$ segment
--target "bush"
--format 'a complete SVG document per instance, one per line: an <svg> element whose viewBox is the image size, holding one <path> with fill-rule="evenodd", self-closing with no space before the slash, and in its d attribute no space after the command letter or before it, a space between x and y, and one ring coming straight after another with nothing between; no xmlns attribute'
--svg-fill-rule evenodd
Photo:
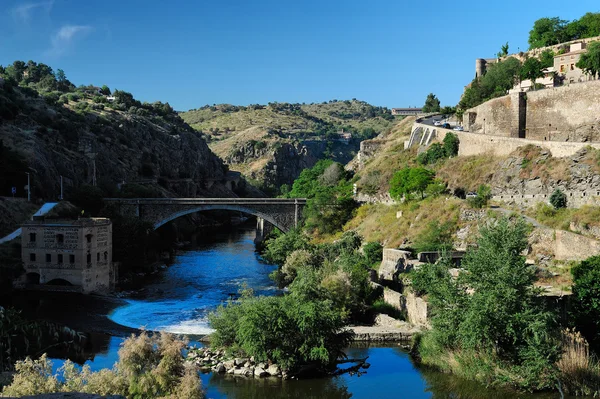
<svg viewBox="0 0 600 399"><path fill-rule="evenodd" d="M443 144L444 150L446 157L453 157L458 155L459 147L460 142L457 135L452 133L447 133L443 140Z"/></svg>
<svg viewBox="0 0 600 399"><path fill-rule="evenodd" d="M528 227L523 220L513 221L503 218L481 228L477 248L468 251L461 265L466 270L455 279L446 271L450 266L449 262L422 268L414 273L413 282L418 291L426 291L432 310L432 330L424 337L419 345L419 352L423 362L487 383L512 384L525 389L543 389L555 386L556 371L555 364L559 354L555 318L554 314L544 309L543 302L538 299L539 289L534 287L535 270L526 264L525 259L521 254L527 246Z"/></svg>
<svg viewBox="0 0 600 399"><path fill-rule="evenodd" d="M378 242L373 241L365 244L363 250L365 256L369 264L376 264L381 262L383 254L383 246Z"/></svg>
<svg viewBox="0 0 600 399"><path fill-rule="evenodd" d="M2 396L15 397L60 392L79 392L105 396L110 395L122 395L129 398L169 397L175 399L204 399L200 378L193 366L186 365L182 352L186 344L168 334L156 334L150 337L145 331L138 336L132 336L125 340L119 352L119 360L112 369L104 369L93 373L87 365L80 369L67 360L57 376L52 374L52 364L44 354L38 361L29 359L17 363L13 382L2 391Z"/></svg>
<svg viewBox="0 0 600 399"><path fill-rule="evenodd" d="M583 261L572 268L571 272L573 277L572 298L572 309L576 327L580 330L591 345L594 350L600 349L600 292L598 288L600 285L600 256L593 256Z"/></svg>
<svg viewBox="0 0 600 399"><path fill-rule="evenodd" d="M335 308L330 300L314 300L300 295L291 288L291 294L281 297L242 298L239 303L230 302L227 306L220 306L215 313L210 315L210 322L215 331L211 336L211 344L217 346L226 346L237 348L247 356L253 356L257 362L271 362L279 364L283 369L293 371L302 365L311 364L316 365L319 369L328 370L334 368L338 359L344 356L343 351L351 339L351 332L342 330L346 316ZM304 290L304 292L320 290L314 281L309 284L312 290Z"/></svg>
<svg viewBox="0 0 600 399"><path fill-rule="evenodd" d="M415 252L446 251L451 250L453 246L453 232L455 229L455 224L451 222L446 222L441 224L436 220L430 222L424 230L416 236L413 245Z"/></svg>
<svg viewBox="0 0 600 399"><path fill-rule="evenodd" d="M567 196L560 189L556 189L552 194L550 197L549 201L552 206L556 209L566 208L567 204Z"/></svg>
<svg viewBox="0 0 600 399"><path fill-rule="evenodd" d="M491 198L491 190L489 186L485 185L480 185L477 191L477 195L473 198L469 198L467 201L470 206L474 208L482 208L486 206Z"/></svg>

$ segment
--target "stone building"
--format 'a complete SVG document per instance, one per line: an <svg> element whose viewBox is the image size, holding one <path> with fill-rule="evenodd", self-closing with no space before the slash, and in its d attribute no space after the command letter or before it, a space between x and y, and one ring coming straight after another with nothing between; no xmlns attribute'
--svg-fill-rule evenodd
<svg viewBox="0 0 600 399"><path fill-rule="evenodd" d="M587 51L586 49L587 45L585 42L580 42L571 44L567 53L559 54L554 57L554 69L560 76L564 78L564 83L575 83L590 80L590 76L585 74L583 70L577 67L577 63L580 61L581 55Z"/></svg>
<svg viewBox="0 0 600 399"><path fill-rule="evenodd" d="M112 224L109 218L83 218L76 220L68 220L46 219L40 217L28 222L24 223L22 227L22 259L26 272L26 285L41 288L74 291L86 293L99 292L99 293L113 291L117 275L112 260Z"/></svg>
<svg viewBox="0 0 600 399"><path fill-rule="evenodd" d="M391 114L395 116L399 115L410 116L414 116L418 115L422 113L422 108L392 108L391 112L393 113Z"/></svg>

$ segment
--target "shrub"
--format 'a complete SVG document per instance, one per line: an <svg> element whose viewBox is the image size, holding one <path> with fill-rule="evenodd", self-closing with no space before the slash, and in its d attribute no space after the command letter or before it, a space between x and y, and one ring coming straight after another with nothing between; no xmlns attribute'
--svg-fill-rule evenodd
<svg viewBox="0 0 600 399"><path fill-rule="evenodd" d="M59 371L60 375L52 375L52 364L44 355L38 360L27 359L16 364L17 372L12 383L2 391L2 396L19 396L59 392L77 392L101 395L121 395L132 398L169 397L175 399L202 399L204 396L198 374L192 367L186 366L182 351L186 344L168 334L156 334L150 337L145 331L138 336L133 335L124 342L119 352L119 360L112 369L104 369L93 373L87 365L80 369L73 365L70 361L66 361Z"/></svg>
<svg viewBox="0 0 600 399"><path fill-rule="evenodd" d="M365 244L363 250L365 256L370 264L374 264L382 262L383 250L383 246L378 242L373 241Z"/></svg>
<svg viewBox="0 0 600 399"><path fill-rule="evenodd" d="M432 330L424 337L418 347L422 361L488 383L509 383L525 389L543 389L555 386L556 371L555 363L558 359L557 331L554 314L544 309L543 302L538 299L539 289L534 287L535 273L533 268L528 266L522 253L527 246L528 227L523 220L513 221L503 218L481 227L477 248L469 250L463 259L462 266L466 271L454 279L439 266L432 266L416 270L414 280L419 291L426 290L432 309Z"/></svg>
<svg viewBox="0 0 600 399"><path fill-rule="evenodd" d="M416 236L413 245L416 252L443 251L451 250L453 246L453 232L455 229L455 224L449 221L441 224L436 220L429 223L425 229Z"/></svg>
<svg viewBox="0 0 600 399"><path fill-rule="evenodd" d="M552 206L556 209L565 208L567 204L567 198L566 194L561 191L560 189L556 189L552 194L550 197L549 201Z"/></svg>
<svg viewBox="0 0 600 399"><path fill-rule="evenodd" d="M572 268L571 272L573 277L572 298L572 308L576 327L581 331L596 351L600 346L600 292L597 287L600 287L600 256L593 256L583 261Z"/></svg>
<svg viewBox="0 0 600 399"><path fill-rule="evenodd" d="M476 196L467 200L470 206L474 208L481 208L486 207L491 197L491 190L489 186L481 184L478 189Z"/></svg>
<svg viewBox="0 0 600 399"><path fill-rule="evenodd" d="M457 135L452 133L447 133L443 140L443 144L444 150L446 157L453 157L457 155L458 155L459 147L460 142Z"/></svg>
<svg viewBox="0 0 600 399"><path fill-rule="evenodd" d="M257 362L275 362L283 368L292 371L302 365L313 364L322 369L330 369L334 367L337 359L344 356L343 349L350 343L351 333L342 329L345 317L343 313L335 309L330 300L311 300L301 296L291 289L291 294L281 297L244 298L238 303L231 302L226 306L220 306L215 313L210 315L210 322L215 331L211 336L211 344L217 346L234 346L248 356L253 356ZM319 291L318 286L313 282L309 284L313 291Z"/></svg>

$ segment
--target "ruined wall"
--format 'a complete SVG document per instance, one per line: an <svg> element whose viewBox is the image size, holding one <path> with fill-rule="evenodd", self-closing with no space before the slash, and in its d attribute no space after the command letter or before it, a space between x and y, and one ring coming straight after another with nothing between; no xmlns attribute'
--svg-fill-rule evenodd
<svg viewBox="0 0 600 399"><path fill-rule="evenodd" d="M591 256L600 254L600 241L574 233L562 230L540 228L535 230L530 238L530 244L534 253L545 253L561 261L581 261Z"/></svg>

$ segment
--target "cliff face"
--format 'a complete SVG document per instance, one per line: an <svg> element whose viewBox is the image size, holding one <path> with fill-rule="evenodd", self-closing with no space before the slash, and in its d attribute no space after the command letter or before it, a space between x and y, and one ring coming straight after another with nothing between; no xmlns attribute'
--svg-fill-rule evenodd
<svg viewBox="0 0 600 399"><path fill-rule="evenodd" d="M372 106L362 101L352 100L307 105L303 104L271 103L267 106L257 105L242 107L228 105L208 106L181 114L182 118L208 139L210 148L226 162L232 170L239 171L260 186L276 193L282 184L292 184L303 169L312 167L320 159L329 158L344 164L350 161L358 151L360 142L389 129L393 124L395 119L386 108Z"/></svg>
<svg viewBox="0 0 600 399"><path fill-rule="evenodd" d="M297 140L281 139L272 141L259 149L255 143L246 141L231 147L230 152L222 155L225 162L235 169L239 170L250 179L265 188L275 190L284 184L291 185L304 168L312 168L320 159L329 158L344 164L349 161L358 149L358 141L351 143L329 142L322 140L307 140L303 141Z"/></svg>
<svg viewBox="0 0 600 399"><path fill-rule="evenodd" d="M27 180L25 172L30 171L33 196L48 200L58 198L60 191L59 181L62 174L66 194L82 184L93 184L95 168L95 181L106 195L117 195L121 184L139 183L152 190L156 196L168 195L181 196L231 196L236 195L226 188L227 169L219 158L211 152L201 135L188 126L176 113L158 109L165 104L157 105L154 113L152 106L126 108L121 104L99 104L83 93L65 98L64 102L42 97L34 90L0 84L0 136L4 152L21 161L18 167L6 166L1 195L10 195L10 186L17 186L17 196L23 196Z"/></svg>

